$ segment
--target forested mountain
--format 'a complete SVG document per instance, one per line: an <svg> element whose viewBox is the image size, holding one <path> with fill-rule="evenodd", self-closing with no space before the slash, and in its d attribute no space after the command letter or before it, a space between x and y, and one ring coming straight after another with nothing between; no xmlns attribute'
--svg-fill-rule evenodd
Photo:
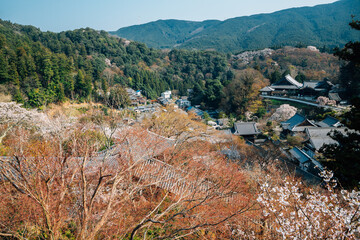
<svg viewBox="0 0 360 240"><path fill-rule="evenodd" d="M123 28L111 33L118 36L146 43L149 47L164 48L209 49L213 49L224 52L237 52L250 49L261 49L266 47L290 45L295 46L299 44L333 47L342 45L351 40L360 38L360 34L350 30L350 28L347 24L351 19L351 15L360 16L360 0L341 0L334 3L308 7L294 8L280 11L269 14L261 14L243 17L234 18L223 21L211 21L197 22L174 20L162 20L145 24Z"/></svg>
<svg viewBox="0 0 360 240"><path fill-rule="evenodd" d="M126 38L146 43L149 46L157 48L171 48L184 42L184 41L217 24L221 21L213 20L209 20L201 22L190 21L174 20L157 20L159 21L152 22L142 25L138 25L127 27L122 28L114 32L110 32L111 34L120 36Z"/></svg>

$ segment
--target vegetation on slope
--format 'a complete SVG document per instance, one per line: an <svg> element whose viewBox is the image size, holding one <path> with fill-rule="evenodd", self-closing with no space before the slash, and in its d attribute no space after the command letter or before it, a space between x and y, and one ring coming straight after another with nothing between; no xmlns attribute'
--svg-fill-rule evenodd
<svg viewBox="0 0 360 240"><path fill-rule="evenodd" d="M69 100L78 101L92 101L101 102L119 108L126 106L129 102L126 98L124 88L129 87L141 91L148 99L156 99L164 90L172 90L175 95L188 95L188 89L193 89L194 93L190 96L193 105L200 105L204 108L222 108L228 113L235 113L239 116L248 111L256 112L261 105L258 98L258 90L269 83L266 79L275 80L283 74L290 72L294 77L305 75L306 79L321 80L325 77L335 80L337 76L337 62L334 57L326 53L312 52L305 49L278 49L272 56L251 58L248 63L244 63L232 56L213 51L198 51L180 50L164 51L152 49L141 43L133 42L111 36L103 31L96 31L88 28L58 33L42 32L35 27L18 25L5 21L0 21L0 78L1 92L10 93L15 101L23 103L29 107L41 107L50 103L64 102ZM242 93L235 102L229 98L230 87L236 85L237 89L233 94ZM115 103L114 99L125 99L120 103Z"/></svg>
<svg viewBox="0 0 360 240"><path fill-rule="evenodd" d="M42 32L33 26L23 26L4 21L0 21L0 42L1 46L0 53L0 83L8 86L16 101L25 103L29 106L38 107L51 102L62 102L66 99L85 100L102 100L108 90L116 84L142 90L148 98L154 99L162 92L169 89L176 89L182 94L186 94L186 89L193 87L195 83L211 79L218 79L222 81L230 81L231 74L227 74L228 69L225 56L215 52L200 52L174 51L167 53L148 48L144 44L133 42L127 42L122 39L109 36L105 31L96 31L88 28L58 33Z"/></svg>
<svg viewBox="0 0 360 240"><path fill-rule="evenodd" d="M251 50L274 46L282 46L289 45L294 46L300 43L308 45L334 47L339 45L343 46L346 42L359 37L358 33L352 32L346 23L350 20L350 15L360 15L360 0L342 0L337 2L313 7L306 7L289 9L268 14L260 14L247 17L239 17L230 19L223 21L207 21L199 23L195 22L167 20L154 22L140 25L123 28L111 33L121 37L143 42L152 47L163 48L208 49L213 49L224 52L235 52L252 49Z"/></svg>
<svg viewBox="0 0 360 240"><path fill-rule="evenodd" d="M138 25L127 27L122 28L117 31L110 32L110 34L116 35L141 42L145 43L149 46L157 48L170 48L174 47L174 45L183 43L187 39L199 33L205 29L213 26L220 22L216 20L209 20L201 22L188 21L176 20L157 20L159 21L152 22L142 25Z"/></svg>
<svg viewBox="0 0 360 240"><path fill-rule="evenodd" d="M7 239L159 239L183 238L188 239L200 238L209 239L303 239L304 233L312 239L337 239L341 238L356 239L359 233L359 192L333 189L334 181L330 172L323 172L325 189L301 183L289 167L276 160L279 156L278 148L272 145L266 146L266 154L259 154L259 149L247 145L236 137L232 138L227 135L207 141L203 136L208 135L205 127L178 111L161 112L154 118L149 119L145 127L150 126L151 130L138 125L128 125L123 117L130 117L124 112L110 110L107 115L97 107L90 107L76 118L67 118L62 111L53 117L34 111L28 111L13 103L0 103L0 129L8 132L0 145L0 200L0 239ZM169 133L169 129L177 130L172 139L157 135ZM177 121L167 121L172 118L183 120L186 126L178 126Z"/></svg>
<svg viewBox="0 0 360 240"><path fill-rule="evenodd" d="M244 69L251 67L258 70L273 83L279 80L284 73L292 75L297 80L300 82L307 80L320 80L327 78L334 82L338 79L338 76L340 65L338 58L331 54L325 52L313 51L306 48L284 47L273 51L270 55L261 55L263 54L245 59L238 58L239 55L234 56L231 62L232 67L235 69Z"/></svg>

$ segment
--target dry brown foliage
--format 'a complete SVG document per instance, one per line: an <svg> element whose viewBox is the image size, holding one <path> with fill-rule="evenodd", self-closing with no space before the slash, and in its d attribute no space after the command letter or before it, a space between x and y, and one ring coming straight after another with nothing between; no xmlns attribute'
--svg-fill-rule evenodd
<svg viewBox="0 0 360 240"><path fill-rule="evenodd" d="M177 236L208 236L212 234L219 236L231 236L232 227L228 223L253 208L254 199L248 194L248 189L245 179L235 163L229 162L215 151L218 149L208 142L197 140L187 141L186 137L178 141L164 137L143 128L116 124L106 117L101 118L95 114L77 124L70 126L62 136L47 134L43 135L18 127L5 139L7 157L2 157L0 161L0 195L2 200L0 222L0 231L3 236L11 236L15 238L34 238L65 239L72 236L78 239L90 239L119 237L124 238L155 233L157 238L169 238ZM114 145L108 145L105 151L98 151L104 144L104 135L109 131Z"/></svg>

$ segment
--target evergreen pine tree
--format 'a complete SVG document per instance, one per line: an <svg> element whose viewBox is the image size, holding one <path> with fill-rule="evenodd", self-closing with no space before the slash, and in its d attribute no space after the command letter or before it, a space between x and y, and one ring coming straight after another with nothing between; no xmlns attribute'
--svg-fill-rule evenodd
<svg viewBox="0 0 360 240"><path fill-rule="evenodd" d="M0 83L4 83L8 81L9 79L8 70L9 72L9 67L8 62L3 51L0 51Z"/></svg>

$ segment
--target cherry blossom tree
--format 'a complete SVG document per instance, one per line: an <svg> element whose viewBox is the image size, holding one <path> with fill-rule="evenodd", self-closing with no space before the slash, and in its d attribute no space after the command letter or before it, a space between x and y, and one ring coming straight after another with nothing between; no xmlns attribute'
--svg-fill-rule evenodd
<svg viewBox="0 0 360 240"><path fill-rule="evenodd" d="M331 106L335 106L336 105L336 101L335 100L331 100L328 98L323 96L319 96L321 97L318 97L316 102L320 105L323 106L327 105Z"/></svg>
<svg viewBox="0 0 360 240"><path fill-rule="evenodd" d="M275 112L272 116L271 116L269 120L280 121L284 121L290 118L296 114L297 110L298 109L288 104L284 104L277 108Z"/></svg>
<svg viewBox="0 0 360 240"><path fill-rule="evenodd" d="M32 128L40 133L45 134L50 134L61 135L67 132L66 130L74 123L74 119L65 117L61 115L55 118L50 118L44 113L39 112L34 109L26 109L21 106L23 105L13 102L0 102L0 123L3 127L2 133L0 137L0 144L4 138L15 127L20 125L26 128Z"/></svg>
<svg viewBox="0 0 360 240"><path fill-rule="evenodd" d="M272 218L273 229L267 229L270 231L274 230L284 239L357 239L360 232L360 211L360 192L354 190L350 191L343 190L339 191L334 189L336 182L332 177L332 172L325 170L321 174L324 180L325 189L320 189L308 188L299 181L289 178L283 181L275 182L268 176L260 185L260 193L257 200L263 208L263 216L266 218Z"/></svg>

